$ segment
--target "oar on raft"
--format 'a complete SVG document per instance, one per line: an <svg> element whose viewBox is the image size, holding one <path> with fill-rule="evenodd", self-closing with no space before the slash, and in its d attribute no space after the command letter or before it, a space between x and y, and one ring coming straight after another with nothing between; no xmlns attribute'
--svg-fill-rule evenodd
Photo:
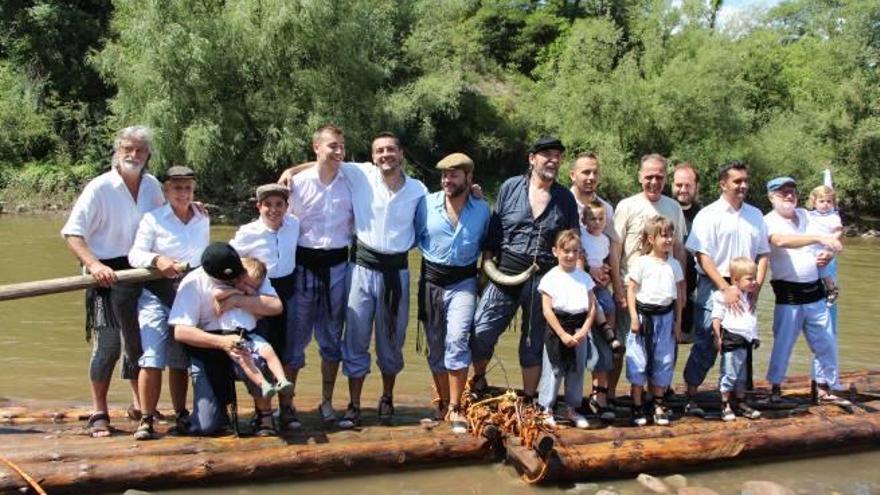
<svg viewBox="0 0 880 495"><path fill-rule="evenodd" d="M11 284L0 285L0 301L12 300L30 297L67 292L97 287L98 283L92 274L82 275ZM126 284L139 283L162 278L161 272L153 268L136 268L116 271L117 283ZM189 266L184 263L179 263L174 266L181 272L185 271Z"/></svg>

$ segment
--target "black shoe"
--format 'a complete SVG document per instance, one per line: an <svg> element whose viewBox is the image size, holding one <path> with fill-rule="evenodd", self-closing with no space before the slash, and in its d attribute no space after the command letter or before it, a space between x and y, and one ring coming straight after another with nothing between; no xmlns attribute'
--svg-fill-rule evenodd
<svg viewBox="0 0 880 495"><path fill-rule="evenodd" d="M353 403L349 403L348 407L345 413L338 423L338 427L342 429L350 429L358 427L361 425L361 410L359 406L355 406Z"/></svg>
<svg viewBox="0 0 880 495"><path fill-rule="evenodd" d="M639 426L639 427L647 425L647 418L642 405L634 405L632 409L632 417L631 421L634 426Z"/></svg>
<svg viewBox="0 0 880 495"><path fill-rule="evenodd" d="M290 406L281 406L279 413L279 424L281 429L285 431L295 430L301 428L302 424L298 417L296 410Z"/></svg>
<svg viewBox="0 0 880 495"><path fill-rule="evenodd" d="M380 399L377 409L378 420L381 425L388 426L392 424L394 412L394 407L392 397L385 395L383 395Z"/></svg>

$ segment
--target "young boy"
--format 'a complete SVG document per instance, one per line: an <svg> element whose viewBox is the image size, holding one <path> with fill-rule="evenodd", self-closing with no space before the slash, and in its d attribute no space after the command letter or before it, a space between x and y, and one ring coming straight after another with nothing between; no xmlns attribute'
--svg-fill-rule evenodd
<svg viewBox="0 0 880 495"><path fill-rule="evenodd" d="M593 369L593 385L588 407L592 413L598 415L604 420L614 420L614 410L608 407L607 401L608 387L608 374L614 367L612 354L622 353L624 349L622 343L617 339L614 331L616 318L616 304L609 288L611 282L608 266L606 262L610 254L610 239L603 233L606 226L606 211L603 203L595 200L585 205L582 211L580 235L587 269L596 284L593 291L601 313L597 315L597 324L593 329L593 341L598 353L598 359Z"/></svg>
<svg viewBox="0 0 880 495"><path fill-rule="evenodd" d="M220 324L224 330L237 330L241 333L242 345L250 352L243 354L240 364L245 375L256 385L260 387L263 398L270 398L276 393L284 395L292 391L293 385L286 377L279 358L267 341L261 336L253 331L257 325L257 320L254 315L242 308L235 307L220 314L219 319ZM265 278L267 273L266 265L254 258L246 257L240 259L245 271L245 284L247 289L245 293L233 287L225 285L217 287L213 292L214 297L220 304L232 295L256 295ZM263 374L252 358L253 353L263 358L274 377L275 385L270 382ZM236 359L236 355L230 354L231 358Z"/></svg>
<svg viewBox="0 0 880 495"><path fill-rule="evenodd" d="M243 257L253 257L263 262L266 266L269 279L284 307L283 312L279 315L259 320L257 324L257 332L269 343L285 365L288 379L294 384L289 392L279 396L280 408L280 425L282 429L291 429L300 428L301 424L293 407L293 398L296 379L295 372L286 366L289 361L288 342L293 340L294 328L288 328L288 311L293 303L295 256L299 233L299 219L287 213L290 190L277 184L265 184L256 189L256 205L260 218L239 228L230 244Z"/></svg>
<svg viewBox="0 0 880 495"><path fill-rule="evenodd" d="M757 267L754 261L746 257L737 257L730 262L731 283L741 291L740 304L743 311L733 311L728 308L722 291L713 292L713 302L711 315L716 347L721 353L721 373L719 384L722 401L722 421L735 421L736 414L749 419L756 419L760 417L760 412L750 407L745 401L745 390L749 371L751 351L759 346L760 342L757 336L757 318L749 298L757 289ZM731 391L735 396L737 404L735 408L731 406Z"/></svg>

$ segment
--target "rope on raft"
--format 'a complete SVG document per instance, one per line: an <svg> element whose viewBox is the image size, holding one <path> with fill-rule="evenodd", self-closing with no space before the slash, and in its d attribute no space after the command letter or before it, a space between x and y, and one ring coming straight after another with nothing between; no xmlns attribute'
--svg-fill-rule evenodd
<svg viewBox="0 0 880 495"><path fill-rule="evenodd" d="M0 461L2 461L6 464L26 481L37 494L42 495L48 495L37 482L36 480L35 480L17 465L4 457L0 456Z"/></svg>

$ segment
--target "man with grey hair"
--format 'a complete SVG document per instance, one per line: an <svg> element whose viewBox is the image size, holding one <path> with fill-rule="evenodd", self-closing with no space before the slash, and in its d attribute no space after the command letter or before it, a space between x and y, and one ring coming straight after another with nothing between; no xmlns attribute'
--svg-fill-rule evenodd
<svg viewBox="0 0 880 495"><path fill-rule="evenodd" d="M116 285L116 270L131 268L127 256L133 244L140 219L147 212L162 205L164 197L160 183L155 177L144 171L152 152L152 131L146 126L132 126L121 130L116 136L110 170L90 181L76 202L61 232L68 246L86 271L94 276L100 287L86 292L86 339L91 339L93 346L90 365L90 376L94 411L88 421L90 434L95 437L110 435L107 395L114 366L120 355L120 348L124 349L122 377L131 381L134 401L129 414L135 416L140 411L137 396L138 359L141 353L137 308L137 302L142 288L138 285Z"/></svg>
<svg viewBox="0 0 880 495"><path fill-rule="evenodd" d="M686 221L680 205L677 201L662 194L666 178L667 159L659 154L649 154L642 157L639 174L639 180L642 191L620 201L614 213L614 228L621 242L611 247L620 251L614 254L620 258L621 280L627 280L629 266L640 254L642 246L641 239L645 223L654 216L661 215L669 219L674 227L674 237L673 254L681 266L685 265L684 239L687 233ZM618 339L625 341L630 328L631 320L624 301L619 301L620 309L617 320ZM609 398L613 398L621 367L616 367L609 377Z"/></svg>

